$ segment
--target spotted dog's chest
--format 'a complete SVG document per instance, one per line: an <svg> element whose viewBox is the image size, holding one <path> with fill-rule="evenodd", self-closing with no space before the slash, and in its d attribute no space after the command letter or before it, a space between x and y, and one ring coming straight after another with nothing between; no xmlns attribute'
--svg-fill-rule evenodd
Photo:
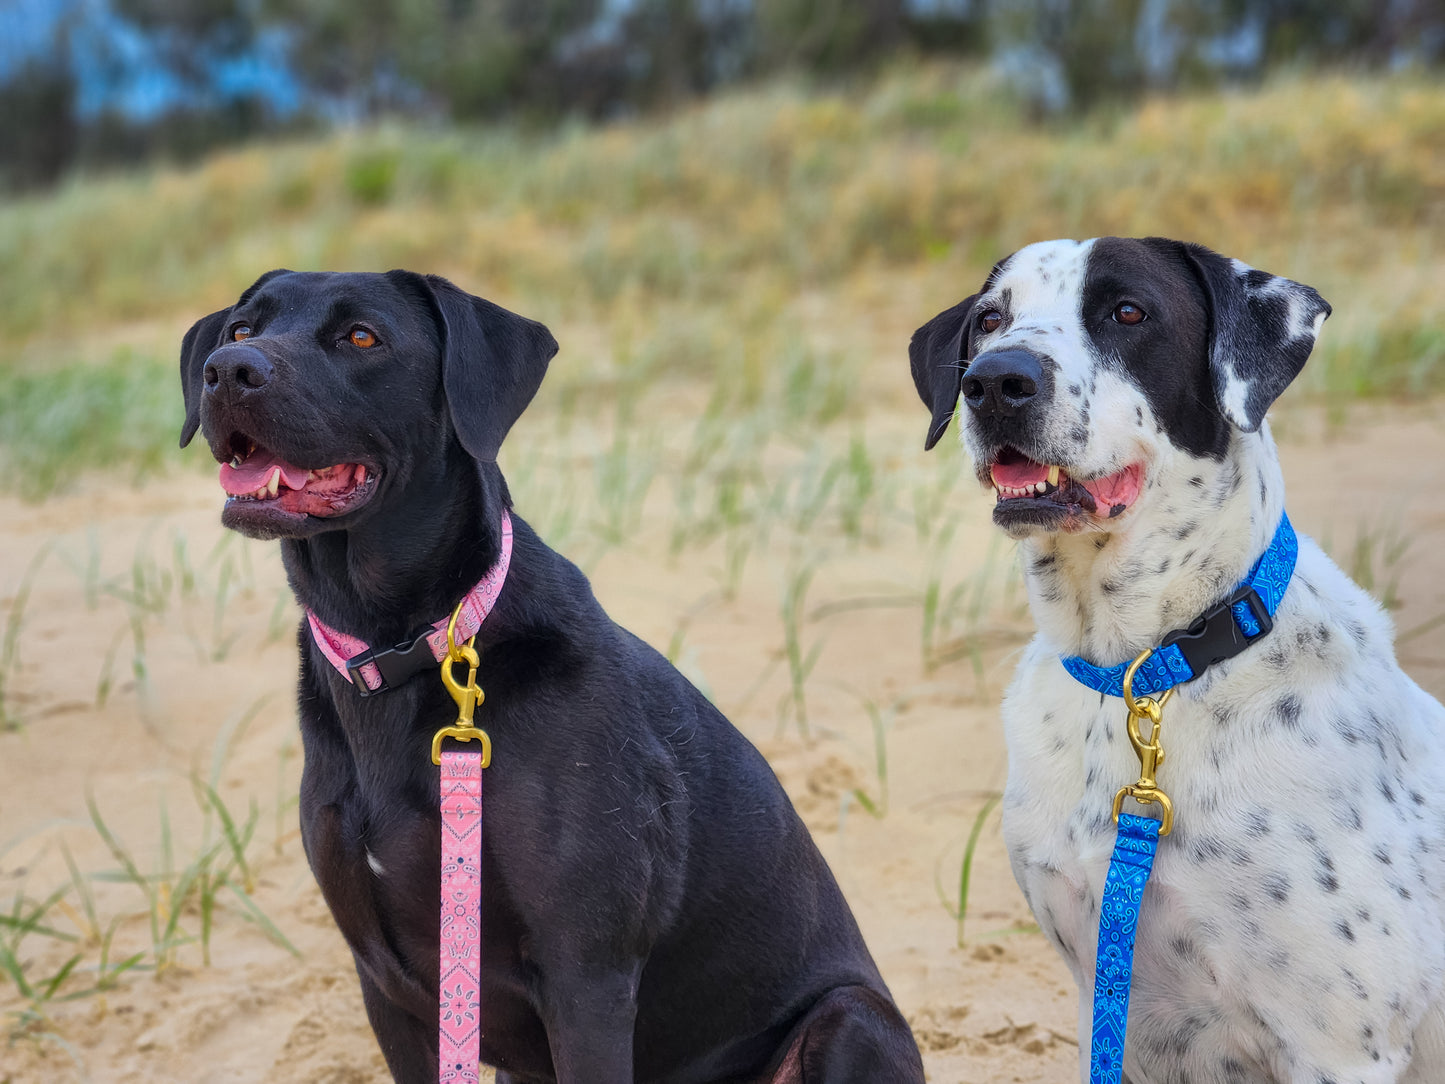
<svg viewBox="0 0 1445 1084"><path fill-rule="evenodd" d="M1043 933L1065 958L1078 981L1085 1020L1090 1006L1101 898L1115 838L1112 804L1117 789L1138 779L1140 765L1126 736L1123 702L1112 697L1101 706L1097 694L1082 696L1066 686L1053 697L1011 697L1006 715L1010 744L1010 776L1005 800L1004 831L1015 876ZM1131 1026L1131 1072L1142 1080L1169 1079L1169 1068L1184 1045L1199 1065L1225 1065L1232 1051L1259 1046L1258 1037L1233 1012L1220 976L1232 970L1210 912L1230 856L1218 841L1225 831L1218 811L1201 810L1193 797L1201 788L1184 785L1180 802L1194 816L1191 826L1161 840L1154 873L1146 892L1136 941L1135 1006L1147 1006L1147 1022ZM1036 678L1035 693L1050 683ZM1169 774L1161 772L1161 783L1168 791ZM1190 743L1178 742L1178 756Z"/></svg>
<svg viewBox="0 0 1445 1084"><path fill-rule="evenodd" d="M1277 1058L1294 1057L1399 1059L1420 1012L1438 996L1444 963L1439 902L1445 895L1445 873L1437 857L1445 847L1430 781L1445 777L1444 728L1420 719L1408 684L1369 688L1343 674L1284 678L1265 665L1213 682L1206 694L1176 696L1164 710L1160 786L1174 799L1175 831L1161 840L1138 925L1126 1071L1135 1082L1177 1079L1182 1065L1199 1084L1280 1080ZM1101 896L1115 836L1111 804L1118 788L1137 779L1140 765L1127 739L1122 701L1083 691L1059 672L1058 657L1028 652L1003 707L1010 770L1004 805L1004 833L1015 875L1043 932L1065 957L1079 982L1085 1045ZM1287 621L1274 633L1283 642L1299 642ZM1331 1022L1359 1020L1347 1034Z"/></svg>
<svg viewBox="0 0 1445 1084"><path fill-rule="evenodd" d="M1116 789L1138 777L1138 766L1124 733L1124 712L1081 702L1081 696L1010 696L1005 708L1010 764L1003 813L1004 833L1014 873L1044 934L1056 945L1078 977L1092 970L1092 946L1100 896L1114 839L1112 801Z"/></svg>

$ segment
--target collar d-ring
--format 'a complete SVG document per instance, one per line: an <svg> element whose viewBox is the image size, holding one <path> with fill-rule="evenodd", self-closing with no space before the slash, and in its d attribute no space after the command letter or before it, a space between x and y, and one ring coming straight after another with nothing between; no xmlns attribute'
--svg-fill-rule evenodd
<svg viewBox="0 0 1445 1084"><path fill-rule="evenodd" d="M1141 666L1153 653L1153 649L1144 649L1129 665L1125 672L1122 690L1126 708L1131 715L1148 715L1157 720L1157 711L1162 708L1172 696L1176 686L1171 686L1158 695L1153 694L1136 699L1132 691L1135 676ZM1153 706L1154 711L1145 705Z"/></svg>

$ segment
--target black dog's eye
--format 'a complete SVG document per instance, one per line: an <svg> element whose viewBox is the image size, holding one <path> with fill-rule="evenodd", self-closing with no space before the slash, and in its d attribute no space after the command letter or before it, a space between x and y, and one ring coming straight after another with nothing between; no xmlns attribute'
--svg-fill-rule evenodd
<svg viewBox="0 0 1445 1084"><path fill-rule="evenodd" d="M1114 310L1112 315L1115 322L1129 326L1136 325L1144 321L1148 317L1143 309L1131 302L1121 302Z"/></svg>
<svg viewBox="0 0 1445 1084"><path fill-rule="evenodd" d="M373 347L378 341L376 335L367 328L356 326L349 332L348 341L353 345L359 348L366 349Z"/></svg>
<svg viewBox="0 0 1445 1084"><path fill-rule="evenodd" d="M989 310L980 316L979 325L980 329L985 332L992 332L997 330L1001 326L1004 320L1002 313L996 310Z"/></svg>
<svg viewBox="0 0 1445 1084"><path fill-rule="evenodd" d="M250 337L252 333L251 326L244 324L239 324L231 329L231 337L233 341L241 341Z"/></svg>

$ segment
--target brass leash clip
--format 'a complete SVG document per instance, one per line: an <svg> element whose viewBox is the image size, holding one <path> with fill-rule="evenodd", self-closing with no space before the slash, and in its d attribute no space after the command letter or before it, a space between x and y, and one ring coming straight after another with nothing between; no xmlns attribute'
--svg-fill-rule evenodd
<svg viewBox="0 0 1445 1084"><path fill-rule="evenodd" d="M1153 653L1147 649L1132 661L1123 679L1123 695L1128 712L1127 730L1130 741L1140 761L1141 773L1137 783L1122 787L1114 797L1113 812L1116 822L1122 811L1124 799L1130 797L1143 804L1158 804L1162 812L1159 835L1169 835L1173 824L1173 809L1171 799L1157 786L1156 773L1166 757L1160 739L1162 710L1174 691L1172 687L1156 699L1151 696L1135 697L1131 691L1135 675L1142 662ZM1148 738L1143 737L1142 725L1146 719L1149 724Z"/></svg>
<svg viewBox="0 0 1445 1084"><path fill-rule="evenodd" d="M460 602L451 617L447 629L447 654L441 663L441 679L457 705L459 714L455 724L438 730L432 738L432 762L439 766L441 762L441 741L448 737L465 742L479 739L481 743L481 768L489 767L491 757L491 742L486 732L474 725L473 718L475 710L484 700L484 694L475 681L480 659L474 647L475 634L463 644L458 645L455 638L455 628L461 609ZM453 667L464 662L469 669L465 685L458 681Z"/></svg>

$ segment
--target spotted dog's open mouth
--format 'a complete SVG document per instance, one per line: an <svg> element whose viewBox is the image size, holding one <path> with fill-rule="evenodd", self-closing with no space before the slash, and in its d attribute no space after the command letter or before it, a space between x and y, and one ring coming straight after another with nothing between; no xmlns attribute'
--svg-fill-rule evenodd
<svg viewBox="0 0 1445 1084"><path fill-rule="evenodd" d="M1039 463L1013 447L1005 446L998 451L989 467L988 476L997 494L993 519L1003 527L1034 525L1051 529L1078 530L1091 519L1111 519L1123 514L1137 499L1142 488L1143 466L1136 463L1110 475L1087 479L1074 478L1061 466Z"/></svg>
<svg viewBox="0 0 1445 1084"><path fill-rule="evenodd" d="M220 466L219 480L228 497L225 514L227 518L281 526L289 521L302 521L305 517L334 518L355 510L367 502L375 491L378 474L362 463L341 463L319 468L298 467L244 434L236 433L230 437L231 459Z"/></svg>

